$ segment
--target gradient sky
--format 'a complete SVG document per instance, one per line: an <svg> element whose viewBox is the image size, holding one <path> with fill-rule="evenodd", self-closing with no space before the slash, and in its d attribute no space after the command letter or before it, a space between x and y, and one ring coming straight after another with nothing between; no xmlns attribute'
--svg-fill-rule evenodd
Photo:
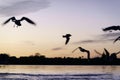
<svg viewBox="0 0 120 80"><path fill-rule="evenodd" d="M117 52L120 50L119 41L114 44L113 43L113 39L117 38L120 34L119 32L111 32L113 33L108 32L104 32L103 33L102 28L108 27L114 25L120 25L120 0L4 0L0 0L0 24L1 24L6 20L11 17L14 16L18 19L19 19L24 16L28 17L36 22L37 26L30 25L30 24L25 21L21 22L24 24L20 27L16 28L13 27L14 23L10 22L4 26L0 25L0 53L7 53L11 55L12 56L18 56L16 57L23 56L28 56L38 52L43 55L47 56L48 57L65 57L63 56L70 57L78 57L82 56L86 57L86 54L81 52L78 49L76 52L72 53L72 51L76 48L80 46L88 50L90 50L91 54L91 58L92 57L100 56L95 53L94 52L94 48L95 49L102 53L104 48L106 48L111 52ZM62 35L66 34L68 33L72 34L72 36L70 41L67 46L63 43L65 43L65 38L62 38Z"/></svg>

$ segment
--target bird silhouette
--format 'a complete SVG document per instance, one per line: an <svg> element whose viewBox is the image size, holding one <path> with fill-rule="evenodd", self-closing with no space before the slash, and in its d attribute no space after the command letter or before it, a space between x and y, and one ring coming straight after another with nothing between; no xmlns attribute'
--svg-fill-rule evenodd
<svg viewBox="0 0 120 80"><path fill-rule="evenodd" d="M113 29L115 31L120 30L120 26L119 25L117 26L111 26L103 29L103 31L108 31L112 32ZM120 40L120 36L116 38L113 43L114 43L119 40Z"/></svg>
<svg viewBox="0 0 120 80"><path fill-rule="evenodd" d="M120 36L116 38L113 43L114 43L119 40L120 40Z"/></svg>
<svg viewBox="0 0 120 80"><path fill-rule="evenodd" d="M117 31L115 30L120 30L120 26L119 25L117 26L111 26L103 29L103 31L108 31L112 32L112 30Z"/></svg>
<svg viewBox="0 0 120 80"><path fill-rule="evenodd" d="M101 58L105 60L106 60L106 54L103 50L103 53L101 53L96 50L94 50L97 54L101 55Z"/></svg>
<svg viewBox="0 0 120 80"><path fill-rule="evenodd" d="M73 35L69 34L65 34L67 35L63 35L63 38L67 38L66 39L65 45L67 45L69 41L71 36Z"/></svg>
<svg viewBox="0 0 120 80"><path fill-rule="evenodd" d="M12 17L10 18L3 23L3 25L7 24L10 20L16 24L17 26L16 27L21 26L22 26L21 21L25 21L24 20L31 24L36 25L35 22L34 22L28 18L26 17L22 17L22 18L18 20L14 17ZM15 28L15 24L14 26Z"/></svg>
<svg viewBox="0 0 120 80"><path fill-rule="evenodd" d="M112 61L117 59L117 55L120 54L120 51L114 53L110 53L105 47L104 50L103 54L95 50L94 50L97 54L102 55L101 58L106 61L110 61L108 60Z"/></svg>
<svg viewBox="0 0 120 80"><path fill-rule="evenodd" d="M87 53L87 57L89 61L90 59L90 51L85 49L81 47L79 47L75 49L71 52L73 53L78 49L82 52L86 52Z"/></svg>
<svg viewBox="0 0 120 80"><path fill-rule="evenodd" d="M112 53L110 56L111 61L116 60L117 59L117 55L120 54L120 51L119 51L115 53Z"/></svg>

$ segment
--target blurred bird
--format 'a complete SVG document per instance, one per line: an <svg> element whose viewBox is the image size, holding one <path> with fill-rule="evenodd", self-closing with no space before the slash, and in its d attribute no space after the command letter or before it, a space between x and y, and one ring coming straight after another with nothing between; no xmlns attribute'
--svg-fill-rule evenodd
<svg viewBox="0 0 120 80"><path fill-rule="evenodd" d="M71 52L74 53L78 48L81 52L85 52L90 53L90 51L85 49L81 47L79 47L75 49Z"/></svg>
<svg viewBox="0 0 120 80"><path fill-rule="evenodd" d="M22 26L21 21L26 20L29 23L34 25L36 25L35 22L34 22L28 18L27 17L22 17L21 19L18 20L15 17L12 17L7 20L3 23L3 25L7 24L10 20L12 20L12 22L14 22L17 26L16 27L18 27L18 26ZM15 26L14 27L15 27Z"/></svg>
<svg viewBox="0 0 120 80"><path fill-rule="evenodd" d="M119 25L117 26L111 26L103 29L103 31L108 31L112 32L112 30L117 31L115 30L120 30L120 26Z"/></svg>
<svg viewBox="0 0 120 80"><path fill-rule="evenodd" d="M67 45L68 41L69 43L70 37L73 35L69 34L65 34L67 35L63 35L63 38L67 38L66 39L65 45Z"/></svg>
<svg viewBox="0 0 120 80"><path fill-rule="evenodd" d="M81 47L78 47L71 52L73 53L78 49L82 52L86 52L87 53L87 57L89 61L90 59L90 51L85 49Z"/></svg>
<svg viewBox="0 0 120 80"><path fill-rule="evenodd" d="M118 37L114 40L114 43L119 40L120 40L120 36Z"/></svg>

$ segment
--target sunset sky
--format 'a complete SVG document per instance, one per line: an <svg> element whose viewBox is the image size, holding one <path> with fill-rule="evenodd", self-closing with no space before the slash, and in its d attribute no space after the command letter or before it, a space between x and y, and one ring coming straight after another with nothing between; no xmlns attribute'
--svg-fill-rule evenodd
<svg viewBox="0 0 120 80"><path fill-rule="evenodd" d="M0 24L1 24L5 21L9 18L13 16L14 16L18 19L19 19L24 16L29 18L38 24L35 26L30 24L25 21L22 22L22 26L15 28L13 27L14 23L11 21L7 24L3 26L1 25L0 26L0 53L7 53L11 55L12 56L27 56L32 55L36 53L39 53L48 57L65 57L63 56L70 57L78 57L82 56L86 57L86 53L83 53L78 50L76 52L72 53L72 51L76 48L80 46L88 50L90 50L91 54L91 58L92 57L100 56L93 51L96 50L102 53L104 48L107 48L111 53L114 52L118 52L120 49L120 43L119 41L114 44L113 43L114 39L118 37L120 33L119 31L113 31L112 33L108 32L103 32L102 29L113 25L120 25L120 0L4 0L0 0ZM65 44L65 40L62 36L68 33L72 35L70 41L66 46Z"/></svg>

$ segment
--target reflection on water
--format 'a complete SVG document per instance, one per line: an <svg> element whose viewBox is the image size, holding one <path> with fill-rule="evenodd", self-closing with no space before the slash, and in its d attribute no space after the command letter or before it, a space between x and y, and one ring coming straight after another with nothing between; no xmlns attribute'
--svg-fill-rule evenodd
<svg viewBox="0 0 120 80"><path fill-rule="evenodd" d="M65 65L66 66L52 65L1 65L0 68L0 73L25 73L40 74L73 74L73 73L77 74L96 73L120 73L120 66L75 66L77 65L73 66L69 66Z"/></svg>
<svg viewBox="0 0 120 80"><path fill-rule="evenodd" d="M1 65L0 68L0 80L77 80L75 79L80 80L114 80L112 79L116 80L119 80L120 76L120 66L69 66L65 65L67 66L50 65Z"/></svg>

